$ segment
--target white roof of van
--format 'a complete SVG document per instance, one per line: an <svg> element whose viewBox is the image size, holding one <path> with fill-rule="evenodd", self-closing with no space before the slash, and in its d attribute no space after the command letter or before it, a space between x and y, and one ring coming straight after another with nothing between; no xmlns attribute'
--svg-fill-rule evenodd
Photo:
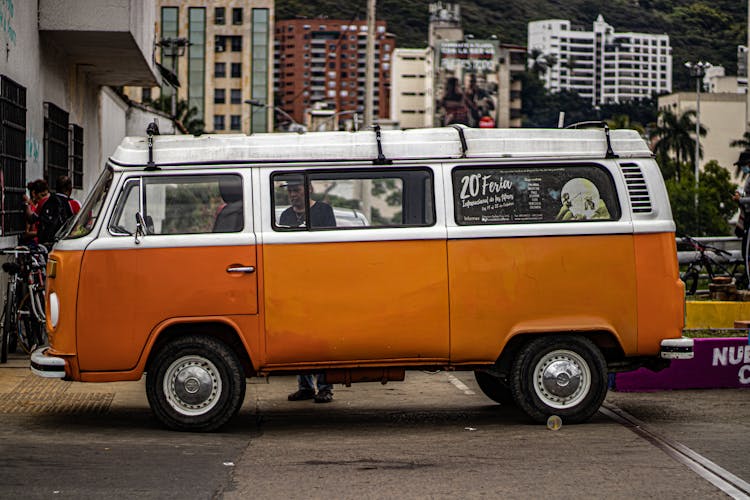
<svg viewBox="0 0 750 500"><path fill-rule="evenodd" d="M411 160L477 158L604 158L607 151L607 140L603 129L484 129L461 127L466 145L464 152L459 131L454 127L401 130L382 130L381 141L383 157L388 160ZM306 161L365 161L378 159L378 148L375 131L370 130L355 132L268 133L248 135L230 134L194 136L153 136L153 160L156 165L208 164L245 162L256 163ZM621 158L648 157L652 154L645 142L635 130L614 130L610 132L612 151ZM113 164L143 166L148 162L147 138L143 137L126 137L111 157Z"/></svg>

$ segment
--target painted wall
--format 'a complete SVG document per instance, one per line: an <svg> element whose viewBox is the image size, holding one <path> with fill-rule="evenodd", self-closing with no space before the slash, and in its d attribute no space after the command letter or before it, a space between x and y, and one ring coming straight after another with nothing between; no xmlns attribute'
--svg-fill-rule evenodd
<svg viewBox="0 0 750 500"><path fill-rule="evenodd" d="M44 102L50 102L69 113L69 123L81 126L84 131L84 176L83 189L74 191L74 197L83 199L87 191L97 179L106 158L125 135L127 107L118 96L108 89L94 84L88 74L91 70L74 64L38 31L37 17L38 5L37 1L0 0L0 50L0 74L26 88L27 107L26 126L27 182L42 177L44 162ZM7 246L15 244L15 237L0 237L0 245ZM137 28L142 32L152 30L152 25ZM146 18L137 21L146 23Z"/></svg>

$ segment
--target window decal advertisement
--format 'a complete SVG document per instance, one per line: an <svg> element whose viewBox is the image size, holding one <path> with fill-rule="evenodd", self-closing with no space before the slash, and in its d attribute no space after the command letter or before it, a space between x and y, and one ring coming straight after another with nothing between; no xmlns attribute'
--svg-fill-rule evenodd
<svg viewBox="0 0 750 500"><path fill-rule="evenodd" d="M568 167L511 167L507 168L475 167L456 169L453 173L453 185L456 223L460 225L537 223L604 221L619 220L620 210L614 185L609 173L600 167L590 166Z"/></svg>

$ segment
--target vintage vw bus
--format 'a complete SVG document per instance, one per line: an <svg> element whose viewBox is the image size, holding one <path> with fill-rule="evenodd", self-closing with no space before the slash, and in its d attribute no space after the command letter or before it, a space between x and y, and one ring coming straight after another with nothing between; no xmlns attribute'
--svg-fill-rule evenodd
<svg viewBox="0 0 750 500"><path fill-rule="evenodd" d="M678 276L673 220L661 174L645 142L633 131L496 129L448 128L401 131L126 138L113 154L79 214L52 251L48 267L47 326L51 345L32 354L32 370L39 375L91 382L138 380L146 373L147 397L156 416L168 427L185 430L216 430L235 415L243 402L246 377L286 373L325 372L332 383L402 380L407 369L473 370L484 394L499 402L514 402L536 422L556 413L567 423L583 422L599 409L607 390L607 373L669 363L663 358L692 357L692 341L681 338L684 316L683 286Z"/></svg>

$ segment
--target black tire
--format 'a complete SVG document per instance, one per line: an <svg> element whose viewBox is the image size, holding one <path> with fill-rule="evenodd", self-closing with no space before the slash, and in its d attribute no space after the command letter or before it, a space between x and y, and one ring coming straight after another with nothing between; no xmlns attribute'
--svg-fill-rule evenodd
<svg viewBox="0 0 750 500"><path fill-rule="evenodd" d="M15 352L16 346L17 326L16 321L16 303L15 288L12 283L8 285L5 304L3 312L2 335L2 344L0 347L0 363L7 363L7 356L9 352Z"/></svg>
<svg viewBox="0 0 750 500"><path fill-rule="evenodd" d="M17 336L22 349L29 354L35 349L44 344L42 329L45 327L35 318L31 309L30 296L27 292L19 304L17 313Z"/></svg>
<svg viewBox="0 0 750 500"><path fill-rule="evenodd" d="M743 271L741 274L735 275L735 284L737 289L744 290L748 289L748 279L743 269Z"/></svg>
<svg viewBox="0 0 750 500"><path fill-rule="evenodd" d="M212 337L196 335L187 335L171 341L161 347L150 362L146 382L146 392L153 414L168 428L183 431L214 431L226 424L239 410L244 400L246 384L243 368L235 352L224 343Z"/></svg>
<svg viewBox="0 0 750 500"><path fill-rule="evenodd" d="M696 293L699 279L699 273L694 269L690 269L685 272L681 278L685 285L686 295L693 295Z"/></svg>
<svg viewBox="0 0 750 500"><path fill-rule="evenodd" d="M489 372L480 370L475 370L474 373L476 381L481 391L489 398L494 401L503 405L514 404L512 393L507 384L499 378Z"/></svg>
<svg viewBox="0 0 750 500"><path fill-rule="evenodd" d="M563 423L580 423L589 419L600 407L607 393L607 368L603 355L593 342L581 336L554 335L536 338L522 348L513 364L510 383L513 396L518 406L533 420L543 424L552 414L562 418Z"/></svg>

